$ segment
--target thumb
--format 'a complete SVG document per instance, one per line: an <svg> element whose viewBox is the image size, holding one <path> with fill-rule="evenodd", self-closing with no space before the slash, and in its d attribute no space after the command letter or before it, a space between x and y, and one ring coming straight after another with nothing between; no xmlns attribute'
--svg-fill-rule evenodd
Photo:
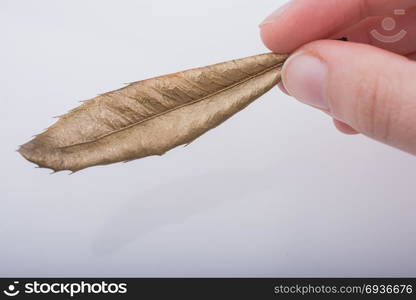
<svg viewBox="0 0 416 300"><path fill-rule="evenodd" d="M416 87L415 83L416 71L416 63L404 57L367 45L334 41L316 41L301 48L288 59L283 68L282 75L283 84L290 95L305 103L326 111L336 119L347 124L357 131L382 142L416 155Z"/></svg>

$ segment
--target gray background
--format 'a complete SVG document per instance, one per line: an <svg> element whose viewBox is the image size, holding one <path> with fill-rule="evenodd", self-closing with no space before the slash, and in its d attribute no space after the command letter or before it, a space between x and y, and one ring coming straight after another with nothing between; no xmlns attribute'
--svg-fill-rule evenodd
<svg viewBox="0 0 416 300"><path fill-rule="evenodd" d="M70 176L65 172L52 175L46 169L37 169L14 151L18 146L53 123L52 116L61 114L99 93L118 88L124 83L194 67L266 52L258 33L258 25L264 17L285 1L214 0L206 1L175 0L105 1L30 1L0 0L0 97L1 101L0 196L0 276L354 276L416 276L416 243L415 158L361 136L346 137L335 130L327 116L300 104L275 89L219 127L209 132L185 148L180 147L161 157L151 157L124 164L90 168Z"/></svg>

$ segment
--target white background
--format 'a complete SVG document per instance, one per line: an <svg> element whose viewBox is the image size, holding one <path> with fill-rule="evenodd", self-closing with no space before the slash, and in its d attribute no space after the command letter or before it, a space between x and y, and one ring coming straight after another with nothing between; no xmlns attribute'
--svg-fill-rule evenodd
<svg viewBox="0 0 416 300"><path fill-rule="evenodd" d="M414 157L360 136L344 136L335 130L327 116L298 103L275 89L217 128L209 132L185 148L180 147L161 157L151 157L124 164L90 168L70 176L66 172L50 175L48 170L35 168L15 151L18 146L53 123L52 116L61 114L78 105L80 101L119 87L125 83L194 67L267 52L259 38L258 25L266 15L286 1L215 0L205 1L176 0L96 1L36 1L0 0L0 122L1 127L0 170L0 276L342 276L416 276L416 183L416 161Z"/></svg>

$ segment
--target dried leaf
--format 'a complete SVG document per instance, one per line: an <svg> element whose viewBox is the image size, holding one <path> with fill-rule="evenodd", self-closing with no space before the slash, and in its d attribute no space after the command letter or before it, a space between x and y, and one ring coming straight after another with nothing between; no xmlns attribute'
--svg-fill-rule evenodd
<svg viewBox="0 0 416 300"><path fill-rule="evenodd" d="M19 151L26 159L39 165L56 170L70 170L75 171L92 166L132 160L152 155L161 155L176 146L189 143L207 131L217 126L266 92L279 82L281 67L287 56L269 53L194 69L136 82L120 89L103 94L87 101L79 107L60 117L58 121L44 132L22 146Z"/></svg>

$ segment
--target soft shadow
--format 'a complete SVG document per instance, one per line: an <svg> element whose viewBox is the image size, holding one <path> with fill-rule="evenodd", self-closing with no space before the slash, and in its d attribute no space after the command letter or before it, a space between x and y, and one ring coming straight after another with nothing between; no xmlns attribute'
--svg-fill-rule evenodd
<svg viewBox="0 0 416 300"><path fill-rule="evenodd" d="M237 170L229 173L208 174L176 180L160 186L124 203L118 211L108 217L92 244L92 250L95 254L104 256L113 254L129 243L154 230L176 223L182 222L186 219L203 211L215 208L225 202L232 201L237 201L246 195L268 187L273 183L264 179L270 177L249 170Z"/></svg>

